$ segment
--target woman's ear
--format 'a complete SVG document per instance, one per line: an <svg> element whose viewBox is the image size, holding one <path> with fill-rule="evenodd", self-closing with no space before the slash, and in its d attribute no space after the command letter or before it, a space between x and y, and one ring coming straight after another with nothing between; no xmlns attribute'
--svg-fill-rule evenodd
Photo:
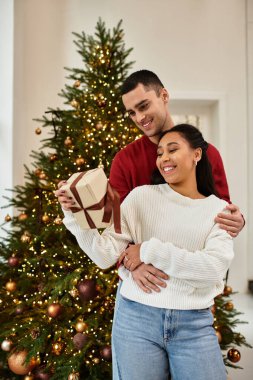
<svg viewBox="0 0 253 380"><path fill-rule="evenodd" d="M194 160L196 163L197 166L197 162L201 160L202 154L202 150L199 146L199 148L196 148L194 154Z"/></svg>

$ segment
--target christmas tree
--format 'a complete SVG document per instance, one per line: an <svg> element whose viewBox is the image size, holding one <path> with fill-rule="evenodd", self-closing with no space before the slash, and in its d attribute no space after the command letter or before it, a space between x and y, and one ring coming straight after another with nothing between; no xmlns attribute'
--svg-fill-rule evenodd
<svg viewBox="0 0 253 380"><path fill-rule="evenodd" d="M118 278L115 268L105 271L100 270L79 248L75 240L62 224L62 211L53 193L60 180L69 178L73 173L88 170L102 165L108 176L112 159L118 150L139 136L139 131L125 119L120 94L120 87L132 64L127 59L132 49L125 49L123 32L120 21L113 31L106 29L104 22L99 20L96 26L95 36L74 33L77 49L83 60L83 69L68 68L68 83L59 95L64 98L65 108L49 109L41 119L36 119L40 126L35 129L35 133L43 136L41 150L31 152L32 168L26 167L25 182L24 186L16 186L11 197L6 197L8 207L12 206L15 211L14 216L6 215L4 225L8 223L11 228L3 228L8 236L0 244L0 260L1 288L0 299L1 309L0 320L1 356L0 379L15 379L23 377L27 380L36 379L76 379L111 380L111 350L110 341L116 289ZM223 349L227 350L236 345L247 344L243 336L232 331L239 321L235 317L237 313L228 300L228 294L224 294L216 299L215 318L215 327ZM238 354L230 356L233 362L238 361Z"/></svg>

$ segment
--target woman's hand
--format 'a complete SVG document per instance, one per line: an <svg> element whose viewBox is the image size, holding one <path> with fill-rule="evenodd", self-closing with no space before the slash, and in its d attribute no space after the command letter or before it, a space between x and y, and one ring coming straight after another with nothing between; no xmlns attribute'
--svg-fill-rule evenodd
<svg viewBox="0 0 253 380"><path fill-rule="evenodd" d="M130 271L133 271L142 263L140 259L140 250L141 244L131 244L126 249L121 255L119 259L119 264L122 263L125 267L127 269Z"/></svg>
<svg viewBox="0 0 253 380"><path fill-rule="evenodd" d="M58 183L58 191L57 189L54 193L62 207L65 211L70 211L71 207L72 207L76 204L75 203L72 197L67 196L66 192L63 190L61 190L61 187L66 184L66 181L63 180Z"/></svg>

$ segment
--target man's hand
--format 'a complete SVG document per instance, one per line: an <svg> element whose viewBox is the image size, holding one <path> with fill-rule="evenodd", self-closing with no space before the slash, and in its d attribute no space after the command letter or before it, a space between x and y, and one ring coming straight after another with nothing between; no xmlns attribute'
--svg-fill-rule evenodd
<svg viewBox="0 0 253 380"><path fill-rule="evenodd" d="M165 281L162 280L168 280L169 276L162 271L159 270L150 264L141 263L134 271L131 272L131 273L134 280L137 284L143 291L147 293L151 293L153 289L155 292L160 292L160 290L159 286L164 288L167 286Z"/></svg>
<svg viewBox="0 0 253 380"><path fill-rule="evenodd" d="M238 206L231 204L230 204L226 206L226 209L231 211L231 214L224 213L220 213L216 216L215 221L215 222L219 224L220 228L226 230L231 237L236 237L242 229L244 227L245 221L240 211Z"/></svg>
<svg viewBox="0 0 253 380"><path fill-rule="evenodd" d="M141 244L131 244L126 249L121 255L119 258L119 263L123 263L123 264L127 270L132 271L134 270L142 263L140 259L140 248Z"/></svg>

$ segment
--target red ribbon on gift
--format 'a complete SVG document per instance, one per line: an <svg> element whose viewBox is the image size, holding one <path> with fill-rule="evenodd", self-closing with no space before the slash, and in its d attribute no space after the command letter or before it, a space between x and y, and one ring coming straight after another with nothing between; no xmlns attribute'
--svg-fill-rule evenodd
<svg viewBox="0 0 253 380"><path fill-rule="evenodd" d="M81 211L83 211L90 228L96 228L96 227L91 217L88 212L90 210L100 210L104 207L104 213L103 217L102 222L109 223L111 219L113 213L113 219L115 232L121 233L120 216L120 198L118 193L111 186L108 181L107 190L105 196L97 203L91 206L84 208L80 197L76 189L76 185L80 180L87 172L82 172L73 182L70 186L70 189L74 196L80 207L72 207L71 210L74 213Z"/></svg>

